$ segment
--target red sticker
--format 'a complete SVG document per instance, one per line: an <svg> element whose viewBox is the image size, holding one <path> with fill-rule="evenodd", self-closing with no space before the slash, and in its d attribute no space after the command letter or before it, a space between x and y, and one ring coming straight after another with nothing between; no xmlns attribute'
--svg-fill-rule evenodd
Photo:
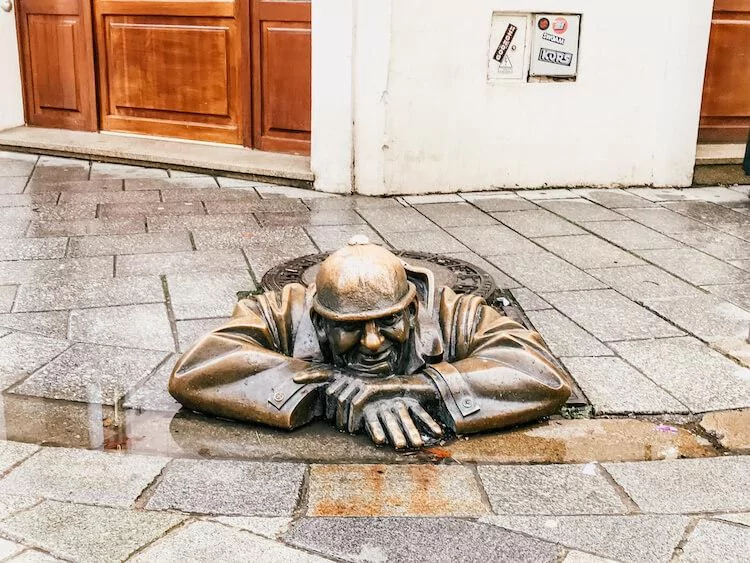
<svg viewBox="0 0 750 563"><path fill-rule="evenodd" d="M549 19L545 18L541 18L538 22L538 26L540 30L546 30L548 29L550 24Z"/></svg>
<svg viewBox="0 0 750 563"><path fill-rule="evenodd" d="M566 18L560 17L553 20L552 28L553 32L559 35L563 34L567 31L568 27L568 22Z"/></svg>

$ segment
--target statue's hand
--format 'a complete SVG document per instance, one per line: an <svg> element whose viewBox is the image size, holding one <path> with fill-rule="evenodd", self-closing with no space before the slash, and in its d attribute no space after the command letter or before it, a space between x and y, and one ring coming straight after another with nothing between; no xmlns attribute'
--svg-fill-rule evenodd
<svg viewBox="0 0 750 563"><path fill-rule="evenodd" d="M364 410L365 428L374 442L380 445L391 443L397 450L408 447L417 448L421 447L425 444L419 426L429 435L436 437L442 436L442 430L438 423L426 412L416 399L403 397L379 400L367 405Z"/></svg>

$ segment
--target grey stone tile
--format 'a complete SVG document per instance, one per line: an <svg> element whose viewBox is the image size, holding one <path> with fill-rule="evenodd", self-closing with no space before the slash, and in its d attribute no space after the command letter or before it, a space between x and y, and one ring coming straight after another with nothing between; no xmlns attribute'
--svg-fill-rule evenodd
<svg viewBox="0 0 750 563"><path fill-rule="evenodd" d="M629 339L680 336L682 332L646 309L638 305L612 290L546 293L542 297L579 325L604 342Z"/></svg>
<svg viewBox="0 0 750 563"><path fill-rule="evenodd" d="M68 251L68 256L90 256L120 254L141 254L155 252L175 252L192 250L191 242L186 232L180 233L156 233L90 236L71 238Z"/></svg>
<svg viewBox="0 0 750 563"><path fill-rule="evenodd" d="M178 356L171 356L158 368L154 374L150 376L127 395L123 404L125 408L133 408L154 411L177 412L182 406L167 392L167 385L173 368Z"/></svg>
<svg viewBox="0 0 750 563"><path fill-rule="evenodd" d="M5 313L10 312L13 304L17 289L17 287L13 285L7 285L5 286L0 286L0 313Z"/></svg>
<svg viewBox="0 0 750 563"><path fill-rule="evenodd" d="M4 473L11 469L11 468L29 457L40 449L37 445L11 441L2 440L0 443L0 472ZM14 495L25 496L20 492L13 492ZM4 496L3 501L8 500Z"/></svg>
<svg viewBox="0 0 750 563"><path fill-rule="evenodd" d="M6 261L0 262L0 284L34 283L55 282L62 280L79 280L111 278L113 271L113 260L111 256L101 256L97 257L71 258L40 260Z"/></svg>
<svg viewBox="0 0 750 563"><path fill-rule="evenodd" d="M99 206L99 216L105 218L140 216L157 216L168 215L172 216L197 215L205 215L206 211L203 205L200 201L182 201L180 202L158 203L104 203Z"/></svg>
<svg viewBox="0 0 750 563"><path fill-rule="evenodd" d="M748 554L750 554L750 528L708 520L701 520L689 536L684 546L679 560L687 562L702 562L719 561L727 563L732 562L740 563L747 560Z"/></svg>
<svg viewBox="0 0 750 563"><path fill-rule="evenodd" d="M560 236L564 235L585 234L580 228L546 210L540 209L536 210L492 213L492 216L523 236L534 238L535 237Z"/></svg>
<svg viewBox="0 0 750 563"><path fill-rule="evenodd" d="M169 169L168 171L170 178L191 178L195 177L208 178L214 178L207 174L185 170L177 170Z"/></svg>
<svg viewBox="0 0 750 563"><path fill-rule="evenodd" d="M69 338L74 341L105 345L114 344L125 347L154 350L174 351L175 345L165 304L153 304L129 305L114 307L91 308L71 311L69 321Z"/></svg>
<svg viewBox="0 0 750 563"><path fill-rule="evenodd" d="M296 522L284 538L287 543L351 562L359 562L364 560L381 562L434 561L437 555L441 561L478 561L551 563L558 560L560 548L550 543L531 538L495 527L465 520L449 518L304 518Z"/></svg>
<svg viewBox="0 0 750 563"><path fill-rule="evenodd" d="M15 218L13 219L0 219L0 238L5 239L19 239L24 237L28 228L30 221L25 218Z"/></svg>
<svg viewBox="0 0 750 563"><path fill-rule="evenodd" d="M536 239L536 242L548 250L576 266L584 269L597 268L640 265L645 264L642 260L592 235L573 235L556 237L542 238Z"/></svg>
<svg viewBox="0 0 750 563"><path fill-rule="evenodd" d="M28 508L40 501L37 497L29 495L21 495L0 493L0 518L4 520L9 516L14 513ZM39 447L28 444L19 444L26 447L32 447L34 452ZM19 462L26 458L20 458Z"/></svg>
<svg viewBox="0 0 750 563"><path fill-rule="evenodd" d="M54 358L68 348L70 343L65 340L48 338L43 336L14 332L0 338L0 386L3 390L30 374Z"/></svg>
<svg viewBox="0 0 750 563"><path fill-rule="evenodd" d="M673 297L695 297L705 294L699 289L677 278L654 266L648 265L611 268L591 269L586 272L633 300L640 302L650 299Z"/></svg>
<svg viewBox="0 0 750 563"><path fill-rule="evenodd" d="M499 256L486 256L487 260L529 289L535 292L544 292L602 288L605 286L589 275L550 253L542 251L534 254L518 254Z"/></svg>
<svg viewBox="0 0 750 563"><path fill-rule="evenodd" d="M649 207L655 207L656 204L635 194L619 189L608 188L604 189L591 189L575 190L575 193L608 209Z"/></svg>
<svg viewBox="0 0 750 563"><path fill-rule="evenodd" d="M276 539L279 535L288 530L292 518L288 517L257 517L235 516L217 516L209 519L213 521L219 522L228 526L245 530L270 539Z"/></svg>
<svg viewBox="0 0 750 563"><path fill-rule="evenodd" d="M62 563L66 560L59 559L41 551L33 549L29 549L18 555L12 559L13 563Z"/></svg>
<svg viewBox="0 0 750 563"><path fill-rule="evenodd" d="M680 248L681 243L660 233L633 221L604 221L602 222L587 222L585 227L599 236L626 250L664 248Z"/></svg>
<svg viewBox="0 0 750 563"><path fill-rule="evenodd" d="M573 222L578 223L589 221L598 221L625 220L626 218L619 214L595 203L582 199L565 200L564 199L540 201L537 204L548 210Z"/></svg>
<svg viewBox="0 0 750 563"><path fill-rule="evenodd" d="M8 560L14 556L19 554L26 549L25 545L14 542L0 538L0 558L5 561Z"/></svg>
<svg viewBox="0 0 750 563"><path fill-rule="evenodd" d="M750 506L750 497L747 493L750 488L750 456L736 456L734 457L723 457L645 462L606 463L604 467L640 508L645 513L688 513L722 511L746 511Z"/></svg>
<svg viewBox="0 0 750 563"><path fill-rule="evenodd" d="M653 202L678 201L687 199L686 190L682 190L671 188L630 188L626 191Z"/></svg>
<svg viewBox="0 0 750 563"><path fill-rule="evenodd" d="M309 211L299 212L285 213L281 212L261 213L254 213L261 227L268 228L276 226L303 226L311 224L311 216ZM364 221L359 222L364 224Z"/></svg>
<svg viewBox="0 0 750 563"><path fill-rule="evenodd" d="M237 301L237 291L252 291L256 287L248 272L212 272L199 274L172 274L167 276L168 287L175 316L178 319L218 317L230 315Z"/></svg>
<svg viewBox="0 0 750 563"><path fill-rule="evenodd" d="M690 200L712 202L722 204L744 203L748 201L747 185L743 191L743 186L726 187L720 186L708 187L690 188L683 191Z"/></svg>
<svg viewBox="0 0 750 563"><path fill-rule="evenodd" d="M514 193L520 196L533 201L538 201L560 199L570 199L578 196L573 191L566 189L529 189L527 190L519 190Z"/></svg>
<svg viewBox="0 0 750 563"><path fill-rule="evenodd" d="M40 547L56 556L75 561L98 563L102 561L121 561L141 547L151 542L185 519L184 515L129 510L46 501L35 507L5 520L0 526L4 533L25 543Z"/></svg>
<svg viewBox="0 0 750 563"><path fill-rule="evenodd" d="M377 197L373 197L357 195L349 195L345 197L330 197L324 198L304 199L305 205L312 210L349 209L386 208L401 209L405 207L394 198Z"/></svg>
<svg viewBox="0 0 750 563"><path fill-rule="evenodd" d="M309 225L361 225L365 224L364 220L353 210L345 209L336 209L324 210L314 210L309 213Z"/></svg>
<svg viewBox="0 0 750 563"><path fill-rule="evenodd" d="M458 194L439 194L429 194L409 196L402 196L401 199L406 203L413 206L434 204L455 203L465 203L465 200Z"/></svg>
<svg viewBox="0 0 750 563"><path fill-rule="evenodd" d="M483 256L511 254L524 254L544 252L542 248L502 225L494 225L467 227L457 227L447 228L448 232L470 249L478 254Z"/></svg>
<svg viewBox="0 0 750 563"><path fill-rule="evenodd" d="M31 174L38 157L37 155L24 153L4 151L0 151L0 177L27 176Z"/></svg>
<svg viewBox="0 0 750 563"><path fill-rule="evenodd" d="M55 181L39 180L33 177L24 193L59 192L82 192L115 191L122 191L123 187L123 180L118 180L105 179L89 180L84 179L76 180L71 180L63 179Z"/></svg>
<svg viewBox="0 0 750 563"><path fill-rule="evenodd" d="M255 231L260 225L253 215L249 214L226 214L213 216L203 215L179 216L147 216L148 232L175 232L199 230L204 231L227 229L234 231L245 228L249 231Z"/></svg>
<svg viewBox="0 0 750 563"><path fill-rule="evenodd" d="M691 201L687 202L677 202L665 203L664 207L708 225L718 230L731 233L735 231L740 231L736 234L742 238L747 238L748 234L747 230L750 228L750 217L735 211L727 207L713 203L701 201Z"/></svg>
<svg viewBox="0 0 750 563"><path fill-rule="evenodd" d="M308 233L321 252L333 251L346 245L351 238L356 235L365 235L372 243L379 244L384 244L383 240L371 227L364 225L347 225L343 226L314 226L306 228Z"/></svg>
<svg viewBox="0 0 750 563"><path fill-rule="evenodd" d="M458 227L474 225L490 225L498 223L495 219L473 206L467 203L457 203L438 203L415 206L418 211L429 218L433 222L442 227Z"/></svg>
<svg viewBox="0 0 750 563"><path fill-rule="evenodd" d="M536 205L528 200L511 193L466 193L462 194L463 198L485 212L495 212L518 211L539 209Z"/></svg>
<svg viewBox="0 0 750 563"><path fill-rule="evenodd" d="M540 297L531 291L525 288L513 288L511 291L513 296L517 302L524 311L535 311L539 310L552 309L552 306L550 305Z"/></svg>
<svg viewBox="0 0 750 563"><path fill-rule="evenodd" d="M71 204L98 203L104 204L119 203L156 203L160 202L160 195L157 190L145 191L128 191L98 190L100 191L76 192L62 192L60 199L60 203Z"/></svg>
<svg viewBox="0 0 750 563"><path fill-rule="evenodd" d="M249 229L244 230L232 229L213 230L193 229L193 236L197 249L201 250L212 249L226 249L252 246L259 249L268 248L288 248L304 246L312 246L310 239L302 228L298 226Z"/></svg>
<svg viewBox="0 0 750 563"><path fill-rule="evenodd" d="M0 207L28 207L40 204L53 204L57 203L60 194L56 192L35 193L27 194L18 193L14 194L3 194L0 191ZM2 184L4 180L0 179L0 184Z"/></svg>
<svg viewBox="0 0 750 563"><path fill-rule="evenodd" d="M13 392L17 394L99 404L114 404L139 382L149 375L168 356L165 352L80 343L72 346L14 388Z"/></svg>
<svg viewBox="0 0 750 563"><path fill-rule="evenodd" d="M723 285L713 285L703 287L713 294L732 302L750 312L750 283L745 284Z"/></svg>
<svg viewBox="0 0 750 563"><path fill-rule="evenodd" d="M81 280L58 280L54 282L32 283L21 285L16 296L15 312L26 312L60 310L79 308L112 306L145 303L159 303L164 301L164 295L160 279L156 277L133 277L126 278Z"/></svg>
<svg viewBox="0 0 750 563"><path fill-rule="evenodd" d="M1 175L7 171L2 169L0 172L0 194L21 194L26 186L28 179L26 176L20 176L10 177Z"/></svg>
<svg viewBox="0 0 750 563"><path fill-rule="evenodd" d="M53 311L51 312L19 313L14 313L0 314L0 327L30 333L36 334L56 339L66 339L68 327L68 311Z"/></svg>
<svg viewBox="0 0 750 563"><path fill-rule="evenodd" d="M112 163L100 162L92 162L90 178L94 179L101 178L168 178L168 174L166 170L162 169Z"/></svg>
<svg viewBox="0 0 750 563"><path fill-rule="evenodd" d="M268 561L323 562L327 560L241 530L229 528L219 523L199 521L177 529L148 547L130 560L134 562L190 561L211 563L215 562Z"/></svg>
<svg viewBox="0 0 750 563"><path fill-rule="evenodd" d="M481 257L472 252L466 252L448 253L440 252L443 254L466 261L483 269L491 275L497 287L501 289L517 288L521 285Z"/></svg>
<svg viewBox="0 0 750 563"><path fill-rule="evenodd" d="M505 516L487 517L482 520L504 528L565 545L571 548L582 550L619 561L662 562L670 561L689 521L686 516L630 515L626 516L557 516L553 517L535 516ZM600 561L597 557L588 562Z"/></svg>
<svg viewBox="0 0 750 563"><path fill-rule="evenodd" d="M533 514L561 515L566 514L615 514L628 512L627 508L618 495L615 489L598 470L588 471L588 466L570 464L566 465L525 466L479 465L478 470L494 512L500 514L528 515Z"/></svg>
<svg viewBox="0 0 750 563"><path fill-rule="evenodd" d="M277 198L269 199L247 200L237 201L206 201L205 205L210 215L262 212L304 212L308 211L308 207L303 203L297 199Z"/></svg>
<svg viewBox="0 0 750 563"><path fill-rule="evenodd" d="M730 262L733 265L738 268L748 271L750 271L750 259L746 260L734 260Z"/></svg>
<svg viewBox="0 0 750 563"><path fill-rule="evenodd" d="M248 266L243 255L239 249L225 250L190 251L175 253L133 254L117 256L116 276L121 277L125 276L152 275L209 271L230 271L247 270Z"/></svg>
<svg viewBox="0 0 750 563"><path fill-rule="evenodd" d="M90 163L86 160L45 156L40 156L31 177L35 180L50 181L60 181L87 180L89 176Z"/></svg>
<svg viewBox="0 0 750 563"><path fill-rule="evenodd" d="M4 239L0 239L0 259L5 260L22 260L62 258L65 254L67 239L60 237L53 238Z"/></svg>
<svg viewBox="0 0 750 563"><path fill-rule="evenodd" d="M160 481L147 505L147 509L174 509L192 512L228 515L268 516L280 516L291 515L296 506L305 468L303 464L215 460L174 460L164 471Z"/></svg>
<svg viewBox="0 0 750 563"><path fill-rule="evenodd" d="M219 188L213 180L213 178L201 178L202 182L200 185L196 182L195 187L185 187L181 186L177 188L165 189L167 186L161 187L162 200L166 202L191 201L222 201L259 200L260 198L255 189L225 188ZM188 180L197 180L197 178L192 178Z"/></svg>
<svg viewBox="0 0 750 563"><path fill-rule="evenodd" d="M746 513L730 514L719 514L715 516L715 518L744 525L750 527L750 512Z"/></svg>
<svg viewBox="0 0 750 563"><path fill-rule="evenodd" d="M336 197L335 195L322 192L318 192L313 189L302 188L266 183L262 182L258 182L253 186L264 199L279 198L303 198Z"/></svg>
<svg viewBox="0 0 750 563"><path fill-rule="evenodd" d="M32 218L44 221L56 221L86 219L92 219L96 217L96 204L91 203L87 204L66 204L56 205L42 204L34 206ZM23 208L14 208L18 210Z"/></svg>
<svg viewBox="0 0 750 563"><path fill-rule="evenodd" d="M175 190L184 189L186 190L206 188L217 188L218 184L211 176L198 176L196 177L162 178L124 178L124 188L126 191L155 190Z"/></svg>
<svg viewBox="0 0 750 563"><path fill-rule="evenodd" d="M643 250L635 251L638 255L681 278L696 285L707 285L716 284L739 283L750 281L750 276L747 272L734 267L713 257L691 248L675 249Z"/></svg>
<svg viewBox="0 0 750 563"><path fill-rule="evenodd" d="M606 346L591 335L576 325L566 317L557 311L551 309L538 311L527 311L527 316L537 330L542 336L552 352L557 356L610 356L614 353Z"/></svg>
<svg viewBox="0 0 750 563"><path fill-rule="evenodd" d="M126 454L64 448L44 448L16 468L0 482L0 489L14 494L33 495L54 500L128 508L161 471L170 459L163 457Z"/></svg>
<svg viewBox="0 0 750 563"><path fill-rule="evenodd" d="M688 409L642 374L618 358L614 357L563 357L563 362L599 414L653 413L685 413Z"/></svg>
<svg viewBox="0 0 750 563"><path fill-rule="evenodd" d="M28 230L28 236L33 237L66 236L99 235L132 234L145 232L145 221L140 217L135 218L101 219L80 219L56 221L32 221Z"/></svg>
<svg viewBox="0 0 750 563"><path fill-rule="evenodd" d="M430 230L407 232L395 232L383 233L384 238L390 245L396 249L420 252L437 253L448 253L467 252L470 250L449 234L441 230L430 229Z"/></svg>
<svg viewBox="0 0 750 563"><path fill-rule="evenodd" d="M386 233L416 231L435 229L435 224L414 209L402 207L401 209L397 208L379 209L381 208L369 208L359 209L359 213L371 226L382 234Z"/></svg>
<svg viewBox="0 0 750 563"><path fill-rule="evenodd" d="M613 343L612 345L619 355L694 412L750 407L750 369L741 367L697 340L689 337Z"/></svg>
<svg viewBox="0 0 750 563"><path fill-rule="evenodd" d="M252 188L256 185L262 182L257 181L238 178L222 177L220 176L216 178L219 186L227 188Z"/></svg>
<svg viewBox="0 0 750 563"><path fill-rule="evenodd" d="M709 231L699 231L684 233L676 233L671 235L676 239L695 248L722 260L727 260L746 259L750 258L750 244L746 241L718 231L711 230Z"/></svg>
<svg viewBox="0 0 750 563"><path fill-rule="evenodd" d="M704 224L664 208L639 208L637 209L620 209L619 212L634 220L663 234L681 233L693 231L705 231L710 228Z"/></svg>
<svg viewBox="0 0 750 563"><path fill-rule="evenodd" d="M209 318L189 320L179 320L176 322L180 351L184 352L188 350L192 344L196 342L198 338L210 331L226 323L229 319L230 311L227 316L214 318Z"/></svg>

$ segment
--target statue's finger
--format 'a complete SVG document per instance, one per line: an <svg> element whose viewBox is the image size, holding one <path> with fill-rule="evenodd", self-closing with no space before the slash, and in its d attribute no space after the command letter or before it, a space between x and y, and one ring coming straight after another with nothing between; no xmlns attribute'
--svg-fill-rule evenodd
<svg viewBox="0 0 750 563"><path fill-rule="evenodd" d="M421 405L417 404L410 405L410 410L413 416L417 418L430 432L434 436L438 437L443 435L443 431L441 427Z"/></svg>
<svg viewBox="0 0 750 563"><path fill-rule="evenodd" d="M389 408L385 407L380 409L380 417L384 425L390 439L391 444L397 449L404 449L407 445L406 439L398 423L396 416Z"/></svg>
<svg viewBox="0 0 750 563"><path fill-rule="evenodd" d="M350 407L350 403L349 398L358 390L358 386L356 382L352 381L337 395L337 400L336 426L343 429L348 429L348 422Z"/></svg>
<svg viewBox="0 0 750 563"><path fill-rule="evenodd" d="M293 381L298 384L319 383L326 382L330 378L330 374L324 371L320 370L316 370L314 371L307 371L301 372L297 374L293 377Z"/></svg>
<svg viewBox="0 0 750 563"><path fill-rule="evenodd" d="M385 432L382 425L377 416L376 411L369 409L365 414L365 426L373 442L379 445L383 445L387 443Z"/></svg>
<svg viewBox="0 0 750 563"><path fill-rule="evenodd" d="M326 390L326 393L328 396L332 396L338 393L349 381L349 379L345 377L336 380L329 385Z"/></svg>
<svg viewBox="0 0 750 563"><path fill-rule="evenodd" d="M394 408L394 409L400 420L401 426L411 446L416 448L424 446L424 444L419 431L413 421L405 403L399 401Z"/></svg>

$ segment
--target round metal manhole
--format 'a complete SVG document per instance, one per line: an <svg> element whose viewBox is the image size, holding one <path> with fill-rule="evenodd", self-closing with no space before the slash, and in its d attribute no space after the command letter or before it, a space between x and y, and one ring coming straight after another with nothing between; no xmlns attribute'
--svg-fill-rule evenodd
<svg viewBox="0 0 750 563"><path fill-rule="evenodd" d="M437 287L447 286L459 293L471 293L482 297L491 303L496 290L495 282L489 273L475 265L463 260L445 255L406 251L393 251L396 255L402 258L411 265L428 268L434 273ZM285 285L291 283L300 283L306 286L313 282L321 263L328 257L330 253L322 253L296 258L280 264L268 270L261 280L263 290L279 290Z"/></svg>

